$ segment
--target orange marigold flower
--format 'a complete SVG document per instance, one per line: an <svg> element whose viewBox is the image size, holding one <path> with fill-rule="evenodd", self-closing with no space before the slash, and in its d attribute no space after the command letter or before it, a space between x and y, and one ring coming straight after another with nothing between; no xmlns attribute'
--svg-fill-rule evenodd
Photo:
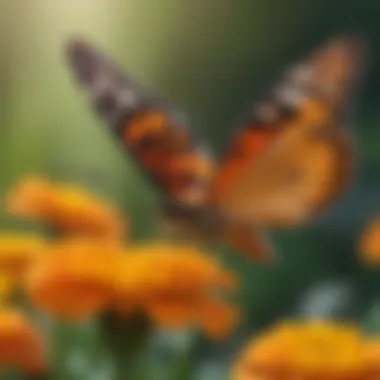
<svg viewBox="0 0 380 380"><path fill-rule="evenodd" d="M232 371L232 379L237 380L253 380L263 379L267 380L290 379L341 380L372 380L380 378L380 344L368 341L355 326L322 321L300 322L295 321L280 324L275 326L270 330L252 341L237 359Z"/></svg>
<svg viewBox="0 0 380 380"><path fill-rule="evenodd" d="M4 369L10 366L15 366L28 373L42 373L46 367L45 357L44 342L42 335L30 322L23 314L16 310L5 308L0 309L0 369Z"/></svg>
<svg viewBox="0 0 380 380"><path fill-rule="evenodd" d="M19 186L11 192L6 204L8 210L16 215L39 219L50 223L57 228L69 233L74 234L117 238L121 238L125 231L125 223L120 213L111 206L100 201L93 195L83 190L73 186L52 184L47 180L39 178L28 178L20 182Z"/></svg>
<svg viewBox="0 0 380 380"><path fill-rule="evenodd" d="M380 264L380 218L374 218L365 229L360 239L359 244L359 250L364 260L370 264Z"/></svg>
<svg viewBox="0 0 380 380"><path fill-rule="evenodd" d="M224 292L234 287L235 281L232 275L221 268L213 258L202 254L194 247L178 244L149 243L136 246L128 249L127 267L119 269L124 273L119 275L126 280L120 283L119 296L119 307L123 308L123 303L130 305L131 300L135 300L150 316L158 325L170 328L179 328L195 324L202 326L212 337L222 338L230 332L237 322L238 312L232 305L222 299L217 292Z"/></svg>
<svg viewBox="0 0 380 380"><path fill-rule="evenodd" d="M43 238L37 236L17 234L4 234L0 236L0 273L10 279L19 280L33 264L43 256L47 249L48 244L46 242Z"/></svg>
<svg viewBox="0 0 380 380"><path fill-rule="evenodd" d="M72 239L57 244L52 248L50 253L37 263L30 272L25 285L27 293L35 305L41 307L57 317L72 320L80 320L93 315L107 306L111 299L117 271L121 253L116 245L94 240Z"/></svg>

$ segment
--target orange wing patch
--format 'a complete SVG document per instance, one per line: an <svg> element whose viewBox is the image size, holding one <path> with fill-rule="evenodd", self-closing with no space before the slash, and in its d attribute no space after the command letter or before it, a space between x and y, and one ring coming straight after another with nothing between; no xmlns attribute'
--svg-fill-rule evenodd
<svg viewBox="0 0 380 380"><path fill-rule="evenodd" d="M135 116L126 126L124 135L123 137L128 144L132 146L139 145L144 139L149 138L156 138L163 135L167 129L168 121L166 115L159 111L150 111L150 112L140 115Z"/></svg>
<svg viewBox="0 0 380 380"><path fill-rule="evenodd" d="M351 179L353 168L353 157L349 140L338 130L307 130L294 127L282 131L276 140L260 160L247 165L243 173L231 184L228 192L220 199L217 206L220 212L235 220L240 220L267 227L296 225L303 222L331 201L347 184Z"/></svg>
<svg viewBox="0 0 380 380"><path fill-rule="evenodd" d="M123 135L125 145L131 151L148 174L165 192L176 200L191 206L203 204L208 192L208 185L214 171L212 162L208 154L197 147L187 129L174 123L167 114L159 110L149 110L135 114L125 125Z"/></svg>
<svg viewBox="0 0 380 380"><path fill-rule="evenodd" d="M221 166L213 183L213 187L210 196L210 201L213 203L220 201L234 182L244 171L251 163L259 159L263 153L271 144L276 134L273 130L259 129L252 129L244 129L237 138L227 158Z"/></svg>
<svg viewBox="0 0 380 380"><path fill-rule="evenodd" d="M211 203L215 204L223 202L224 197L228 197L229 191L233 192L237 182L253 167L257 166L273 148L273 146L280 144L279 140L289 131L295 131L289 134L305 133L297 130L311 130L327 124L329 113L328 108L322 101L315 101L305 98L299 105L299 111L291 118L287 120L278 119L277 122L269 127L259 123L248 126L239 133L230 152L225 157L214 179L211 193L209 198Z"/></svg>

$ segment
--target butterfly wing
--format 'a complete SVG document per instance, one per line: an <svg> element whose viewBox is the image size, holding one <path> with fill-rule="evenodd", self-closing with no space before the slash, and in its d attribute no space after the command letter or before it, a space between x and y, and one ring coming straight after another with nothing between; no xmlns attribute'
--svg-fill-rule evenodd
<svg viewBox="0 0 380 380"><path fill-rule="evenodd" d="M248 168L235 184L237 194L226 197L220 207L221 211L239 220L252 220L262 226L275 227L291 226L303 223L312 216L344 189L352 175L353 161L352 148L349 141L344 134L337 130L319 131L306 133L292 130L286 132L261 162Z"/></svg>
<svg viewBox="0 0 380 380"><path fill-rule="evenodd" d="M269 96L268 100L255 105L250 119L239 133L223 160L213 183L209 201L230 218L270 227L296 225L308 219L324 206L330 204L334 197L342 191L350 180L353 169L353 153L347 131L340 128L344 122L344 115L354 87L357 83L362 64L363 50L362 41L356 38L343 37L334 39L288 70Z"/></svg>
<svg viewBox="0 0 380 380"><path fill-rule="evenodd" d="M161 99L156 97L115 66L110 60L88 43L76 40L70 42L67 52L69 63L77 80L87 93L94 108L107 123L111 131L122 143L125 150L130 153L152 181L161 191L164 198L164 214L176 231L177 236L181 234L203 239L219 239L224 227L219 215L208 209L207 204L212 175L215 173L213 157L188 125L182 114L176 112ZM234 245L248 255L256 258L268 256L269 244L259 232L246 229L235 224L228 229L228 234Z"/></svg>
<svg viewBox="0 0 380 380"><path fill-rule="evenodd" d="M131 154L148 176L160 190L169 203L180 204L184 209L202 206L209 190L210 178L214 171L213 165L213 158L207 149L189 126L183 115L175 110L119 69L113 62L87 42L76 40L69 43L67 51L68 61L77 81L88 95L94 108L106 122L112 133L121 141L123 148Z"/></svg>

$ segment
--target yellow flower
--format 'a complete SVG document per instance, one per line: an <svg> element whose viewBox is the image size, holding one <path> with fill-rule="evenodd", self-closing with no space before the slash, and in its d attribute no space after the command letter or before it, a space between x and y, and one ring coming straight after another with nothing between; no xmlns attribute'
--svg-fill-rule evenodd
<svg viewBox="0 0 380 380"><path fill-rule="evenodd" d="M359 251L365 261L370 264L380 264L380 218L375 218L365 229L360 239L359 244Z"/></svg>
<svg viewBox="0 0 380 380"><path fill-rule="evenodd" d="M380 342L368 341L355 326L322 321L300 322L295 321L280 324L275 326L270 330L252 341L238 357L233 367L232 374L232 380L277 380L298 379L333 380L372 380L380 378Z"/></svg>
<svg viewBox="0 0 380 380"><path fill-rule="evenodd" d="M72 234L87 235L95 237L109 237L118 239L122 237L125 231L125 224L120 214L111 206L100 201L93 195L85 191L75 187L64 185L56 185L52 184L47 180L39 178L26 178L11 192L6 204L7 209L12 213L16 215L33 218L51 223L55 227L68 233Z"/></svg>
<svg viewBox="0 0 380 380"><path fill-rule="evenodd" d="M23 314L16 310L5 308L0 308L0 369L4 369L10 366L15 366L28 373L42 373L46 366L44 348L44 341L42 335L28 320Z"/></svg>
<svg viewBox="0 0 380 380"><path fill-rule="evenodd" d="M80 320L93 315L106 307L112 298L115 281L115 275L120 259L118 253L121 254L115 244L87 239L71 239L56 244L46 256L35 265L29 274L25 285L27 294L35 305L46 310L56 317L72 320Z"/></svg>
<svg viewBox="0 0 380 380"><path fill-rule="evenodd" d="M35 262L39 260L43 256L47 249L48 245L44 239L37 236L12 233L14 234L3 233L5 234L0 234L0 273L4 276L10 279L19 280Z"/></svg>
<svg viewBox="0 0 380 380"><path fill-rule="evenodd" d="M234 287L235 280L231 274L222 269L214 259L201 253L194 247L179 244L147 243L128 248L128 255L124 267L119 266L120 273L119 277L125 280L119 283L118 306L121 310L125 304L129 311L132 305L139 305L151 318L156 324L169 328L181 328L192 325L201 325L213 338L223 338L230 332L237 322L238 314L237 309L231 304L225 301L217 292L223 293Z"/></svg>

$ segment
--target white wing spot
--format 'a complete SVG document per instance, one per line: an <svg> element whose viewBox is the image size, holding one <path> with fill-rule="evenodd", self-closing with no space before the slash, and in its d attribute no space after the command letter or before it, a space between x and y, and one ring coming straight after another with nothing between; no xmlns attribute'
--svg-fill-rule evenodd
<svg viewBox="0 0 380 380"><path fill-rule="evenodd" d="M288 71L288 76L290 80L295 82L295 84L300 85L310 82L312 78L312 72L311 67L305 64L306 65L300 65L293 68Z"/></svg>
<svg viewBox="0 0 380 380"><path fill-rule="evenodd" d="M90 88L95 98L104 93L109 91L113 86L113 84L108 75L101 74L96 77L96 79L90 84Z"/></svg>
<svg viewBox="0 0 380 380"><path fill-rule="evenodd" d="M297 88L286 86L285 86L278 88L275 92L276 97L277 97L280 102L290 106L296 106L301 102L304 97L303 93Z"/></svg>
<svg viewBox="0 0 380 380"><path fill-rule="evenodd" d="M130 89L122 89L119 93L117 99L118 97L118 103L123 107L134 107L137 102L137 97L134 91Z"/></svg>

